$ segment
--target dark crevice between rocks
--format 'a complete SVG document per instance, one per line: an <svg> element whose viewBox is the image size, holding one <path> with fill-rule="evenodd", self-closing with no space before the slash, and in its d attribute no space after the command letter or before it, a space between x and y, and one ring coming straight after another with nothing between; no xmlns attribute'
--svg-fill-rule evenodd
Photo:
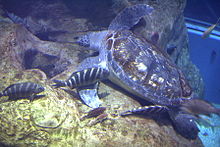
<svg viewBox="0 0 220 147"><path fill-rule="evenodd" d="M78 35L77 31L97 31L107 29L109 25L114 18L117 14L112 10L116 2L113 0L93 0L95 1L87 0L55 0L52 2L48 0L39 0L41 1L27 0L20 1L12 0L3 0L2 5L4 10L15 15L16 16L24 20L28 18L28 21L23 21L27 23L23 24L22 25L31 32L37 37L41 40L48 41L52 41L56 42L60 38L62 41L62 36L74 36L74 32ZM60 22L66 17L69 18L70 15L73 18L82 18L87 20L86 24L89 28L86 30L77 30L77 28L69 28L65 30ZM147 25L146 24L143 18L139 23L132 28L132 31L137 28ZM67 40L63 40L63 42L71 43L72 38L71 37ZM59 11L58 14L51 12L53 11ZM32 9L35 5L38 9ZM9 17L6 13L4 17ZM58 21L51 21L56 19Z"/></svg>
<svg viewBox="0 0 220 147"><path fill-rule="evenodd" d="M23 19L30 17L36 22L34 23L38 23L37 20L44 20L46 21L52 19L69 16L70 15L74 17L72 18L84 18L88 20L89 24L93 24L89 27L89 29L94 30L106 28L108 27L111 21L115 16L117 14L113 14L112 10L112 6L114 2L111 0L93 0L95 1L87 0L55 0L51 1L47 0L42 0L38 1L32 0L24 0L20 1L14 0L4 0L0 3L2 3L3 9L7 11L8 12L12 13L19 17ZM63 29L59 30L59 28L63 28L58 26L60 25L45 23L47 24L43 24L46 30L40 28L41 24L37 24L39 26L34 26L35 24L25 24L30 26L30 27L29 31L36 35L39 39L48 41L52 41L49 36L55 36L59 34L64 34L73 32L78 30L69 30L69 32L65 32ZM53 3L55 8L54 12L55 11L59 10L56 6L58 5L58 8L60 3L64 4L65 5L67 9L63 10L63 14L62 15L51 12L54 10L52 9L48 9L49 6L50 8ZM35 12L37 10L33 10L31 9L35 6L40 8ZM63 7L60 4L60 9ZM51 28L56 30L50 30ZM40 30L37 33L36 30ZM53 27L56 26L55 28Z"/></svg>
<svg viewBox="0 0 220 147"><path fill-rule="evenodd" d="M8 12L12 12L21 17L26 17L29 13L31 11L29 6L27 5L29 5L31 1L33 2L33 0L25 0L20 1L16 0L2 0L1 4L3 5L4 10L7 10Z"/></svg>
<svg viewBox="0 0 220 147"><path fill-rule="evenodd" d="M74 16L78 18L85 18L94 25L96 26L103 27L108 27L108 26L113 18L114 18L114 16L112 12L112 7L114 2L111 0L72 0L65 0L63 1L66 5L71 11Z"/></svg>
<svg viewBox="0 0 220 147"><path fill-rule="evenodd" d="M48 78L51 78L59 74L65 70L67 69L68 65L70 65L70 62L68 61L61 61L59 57L47 54L45 54L41 52L36 49L29 49L24 53L23 64L25 69L38 69L42 70L46 74Z"/></svg>

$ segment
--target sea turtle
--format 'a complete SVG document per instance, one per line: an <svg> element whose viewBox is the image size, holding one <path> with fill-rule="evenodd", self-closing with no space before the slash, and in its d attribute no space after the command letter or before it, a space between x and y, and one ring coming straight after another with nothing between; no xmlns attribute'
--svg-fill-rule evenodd
<svg viewBox="0 0 220 147"><path fill-rule="evenodd" d="M162 112L167 111L170 116L177 131L184 136L191 139L195 139L197 136L199 131L192 117L188 114L179 111L179 106L186 101L190 100L192 97L192 93L191 89L182 73L176 65L171 60L167 54L139 36L129 31L131 27L138 23L141 18L146 15L151 15L153 9L151 6L144 4L138 4L126 8L115 17L107 30L96 32L91 32L78 38L77 43L82 46L86 47L99 52L98 56L86 58L77 69L78 71L73 73L66 81L55 80L55 87L67 86L78 89L79 94L82 100L89 106L95 108L101 104L97 94L98 82L103 79L108 79L117 85L130 92L156 105L154 105L141 108L126 112L136 113L141 112L149 113L156 112Z"/></svg>

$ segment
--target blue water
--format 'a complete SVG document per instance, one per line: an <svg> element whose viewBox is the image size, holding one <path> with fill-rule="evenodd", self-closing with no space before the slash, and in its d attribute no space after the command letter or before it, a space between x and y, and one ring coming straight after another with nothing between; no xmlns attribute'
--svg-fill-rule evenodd
<svg viewBox="0 0 220 147"><path fill-rule="evenodd" d="M192 18L198 20L200 20L211 23L216 23L217 20L219 16L220 12L220 0L187 0L186 6L184 12L184 16Z"/></svg>
<svg viewBox="0 0 220 147"><path fill-rule="evenodd" d="M190 54L192 61L199 69L201 73L203 79L205 83L205 99L214 103L216 103L220 104L220 40L218 40L210 38L202 39L200 35L192 33L189 33L189 40ZM213 52L217 53L213 57Z"/></svg>

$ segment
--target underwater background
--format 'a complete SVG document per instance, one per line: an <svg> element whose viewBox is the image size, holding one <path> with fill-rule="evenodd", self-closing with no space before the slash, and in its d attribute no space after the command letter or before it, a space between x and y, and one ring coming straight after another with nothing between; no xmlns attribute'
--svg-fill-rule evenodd
<svg viewBox="0 0 220 147"><path fill-rule="evenodd" d="M219 34L220 28L218 24L213 32L214 36L210 35L210 37L205 40L199 36L203 34L201 33L207 28L207 24L209 26L216 23L218 19L220 14L220 10L217 8L220 6L220 2L219 1L211 0L213 1L201 0L203 1L191 0L193 1L188 1L184 12L184 16L187 17L186 20L186 24L189 28L189 45L191 49L191 58L194 64L196 64L200 71L205 83L205 98L210 101L217 103L220 103L220 99L218 98L220 94L219 85L220 80L219 78L220 66L217 64L220 63L219 52L219 39L220 41ZM193 8L195 5L195 3L197 7ZM192 21L194 21L194 25L193 23Z"/></svg>
<svg viewBox="0 0 220 147"><path fill-rule="evenodd" d="M217 107L220 107L219 102L220 104L220 98L219 100L220 92L219 88L220 86L220 77L219 79L220 71L220 32L220 28L218 24L211 35L205 40L200 37L206 29L212 25L216 23L220 15L220 10L218 9L220 6L220 1L214 0L209 1L207 0L197 1L199 0L192 0L188 1L184 12L184 16L187 17L186 22L188 29L189 41L190 53L192 61L199 69L203 78L205 85L204 99L215 103ZM200 125L200 136L205 146L220 146L220 140L219 117L213 114L212 117L204 117L211 123L208 125Z"/></svg>
<svg viewBox="0 0 220 147"><path fill-rule="evenodd" d="M75 38L88 32L106 30L113 19L125 8L132 5L143 3L154 7L156 11L151 16L147 16L130 30L149 41L154 45L165 50L169 55L171 59L184 73L197 98L206 100L220 109L220 26L218 24L206 39L201 37L208 27L216 23L220 16L220 0L214 0L121 0L4 0L0 0L0 92L12 84L30 81L44 86L43 97L32 100L22 99L9 101L4 95L0 100L0 146L115 146L207 146L220 146L220 117L214 113L209 116L200 115L201 119L197 123L200 130L199 137L195 140L186 139L175 131L168 116L154 117L143 116L119 117L120 112L149 104L139 98L106 81L100 84L99 94L103 103L101 108L93 111L81 101L75 90L71 91L67 88L57 89L52 86L53 80L60 79L65 80L73 73L84 59L91 56L97 56L97 52L91 52L78 45L74 44Z"/></svg>

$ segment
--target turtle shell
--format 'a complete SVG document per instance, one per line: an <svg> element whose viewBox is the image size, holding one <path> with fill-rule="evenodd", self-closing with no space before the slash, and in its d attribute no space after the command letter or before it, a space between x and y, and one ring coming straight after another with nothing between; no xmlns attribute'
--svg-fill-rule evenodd
<svg viewBox="0 0 220 147"><path fill-rule="evenodd" d="M104 47L107 51L108 61L108 67L110 71L110 80L114 83L120 86L126 90L147 100L155 104L165 105L168 106L173 105L175 106L180 104L183 100L191 98L192 91L185 78L180 70L171 60L167 54L151 44L149 42L127 30L122 31L110 31L104 40Z"/></svg>

